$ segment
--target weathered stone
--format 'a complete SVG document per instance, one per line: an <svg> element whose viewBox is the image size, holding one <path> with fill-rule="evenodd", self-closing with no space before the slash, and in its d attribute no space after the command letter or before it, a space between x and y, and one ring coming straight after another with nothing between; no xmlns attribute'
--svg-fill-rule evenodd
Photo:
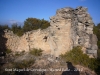
<svg viewBox="0 0 100 75"><path fill-rule="evenodd" d="M97 39L96 35L92 34L91 33L90 37L91 49L93 50L97 50L98 49L97 44Z"/></svg>
<svg viewBox="0 0 100 75"><path fill-rule="evenodd" d="M87 53L90 54L97 54L97 50L87 50Z"/></svg>

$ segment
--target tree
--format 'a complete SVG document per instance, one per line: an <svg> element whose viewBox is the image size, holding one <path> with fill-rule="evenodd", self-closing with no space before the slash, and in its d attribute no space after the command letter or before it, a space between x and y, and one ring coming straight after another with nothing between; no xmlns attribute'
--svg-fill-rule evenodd
<svg viewBox="0 0 100 75"><path fill-rule="evenodd" d="M100 23L98 24L96 25L98 26L94 26L93 31L93 32L97 37L98 39L97 44L99 49L98 50L97 55L98 53L98 58L100 58Z"/></svg>
<svg viewBox="0 0 100 75"><path fill-rule="evenodd" d="M45 29L49 27L50 25L51 24L47 21L43 19L41 21L41 27L39 28L44 29Z"/></svg>
<svg viewBox="0 0 100 75"><path fill-rule="evenodd" d="M38 29L45 29L49 27L50 25L51 24L47 21L43 19L42 20L35 18L29 18L25 20L24 23L23 29L24 31L25 32Z"/></svg>
<svg viewBox="0 0 100 75"><path fill-rule="evenodd" d="M8 25L0 25L0 30L10 29Z"/></svg>
<svg viewBox="0 0 100 75"><path fill-rule="evenodd" d="M24 33L22 28L20 27L22 26L18 26L17 23L14 23L11 28L11 31L12 29L13 33L19 35L17 36L22 36Z"/></svg>
<svg viewBox="0 0 100 75"><path fill-rule="evenodd" d="M39 29L41 24L41 20L39 19L33 18L30 18L26 19L26 21L24 23L23 29L24 31L25 32L33 30Z"/></svg>
<svg viewBox="0 0 100 75"><path fill-rule="evenodd" d="M11 28L7 25L0 25L0 31L5 29L9 29L13 31L13 33L19 36L21 36L26 32L39 29L45 29L49 27L50 25L49 21L43 19L31 18L27 18L24 22L24 26L22 27L17 24L18 23L13 23L11 27Z"/></svg>
<svg viewBox="0 0 100 75"><path fill-rule="evenodd" d="M99 24L98 23L96 27L95 25L93 31L94 33L95 34L96 34L99 41L100 41L100 23Z"/></svg>

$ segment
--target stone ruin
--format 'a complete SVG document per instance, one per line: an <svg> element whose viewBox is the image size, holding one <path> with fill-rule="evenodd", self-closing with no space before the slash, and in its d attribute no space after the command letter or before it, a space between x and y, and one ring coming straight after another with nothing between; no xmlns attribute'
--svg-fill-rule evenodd
<svg viewBox="0 0 100 75"><path fill-rule="evenodd" d="M75 9L69 7L65 7L65 8L58 9L55 16L51 17L50 18L50 25L52 25L48 28L43 30L40 30L40 29L27 32L23 35L24 36L19 37L16 35L12 33L14 32L7 30L5 30L5 36L8 40L7 41L6 46L13 51L24 51L28 52L30 49L35 48L44 50L43 53L45 54L49 54L53 55L57 57L61 54L63 54L68 51L72 49L74 47L78 46L82 46L82 48L83 52L87 54L91 57L97 57L97 48L98 50L97 43L97 38L95 34L93 34L93 28L94 24L91 17L87 11L87 8L83 7L78 7Z"/></svg>

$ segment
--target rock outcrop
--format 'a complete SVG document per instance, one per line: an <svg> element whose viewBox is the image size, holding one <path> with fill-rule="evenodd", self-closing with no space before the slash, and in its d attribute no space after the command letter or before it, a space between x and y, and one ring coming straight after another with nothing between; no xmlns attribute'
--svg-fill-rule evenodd
<svg viewBox="0 0 100 75"><path fill-rule="evenodd" d="M14 56L12 55L8 57L7 58L8 63L6 63L0 67L0 75L4 75L5 70L6 71L6 75L26 75L24 74L29 75L97 75L95 72L88 68L80 65L74 65L70 62L67 62L59 58L60 59L55 59L55 57L52 57L51 59L50 55L43 55L39 57L31 55L31 54L26 53L22 53L18 56ZM8 70L9 69L12 69L11 71L9 70L9 73ZM23 70L24 68L24 72Z"/></svg>
<svg viewBox="0 0 100 75"><path fill-rule="evenodd" d="M40 49L44 50L44 53L54 55L57 57L61 54L65 53L65 52L70 50L74 47L78 46L82 46L83 48L83 52L88 54L89 56L96 57L97 55L97 48L98 50L97 43L97 39L96 35L93 34L93 28L94 24L92 20L92 19L87 11L87 8L83 7L79 7L75 9L69 7L65 7L65 8L58 9L55 16L51 17L50 18L50 25L52 25L48 28L43 30L34 30L26 33L21 37L19 37L14 34L10 31L9 30L5 30L5 37L8 39L6 44L8 48L9 48L13 51L28 51L33 48L38 48L36 49L42 48Z"/></svg>

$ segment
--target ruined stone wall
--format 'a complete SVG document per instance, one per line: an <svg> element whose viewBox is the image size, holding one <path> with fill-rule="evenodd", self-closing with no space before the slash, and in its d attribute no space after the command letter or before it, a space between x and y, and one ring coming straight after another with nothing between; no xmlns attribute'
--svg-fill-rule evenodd
<svg viewBox="0 0 100 75"><path fill-rule="evenodd" d="M15 52L16 51L21 51L19 52L23 51L26 51L27 52L32 49L34 48L39 49L45 50L44 51L44 53L49 53L50 55L50 51L51 49L48 42L46 41L48 40L43 37L48 36L48 34L47 30L42 30L38 29L40 30L29 31L31 32L26 32L23 36L19 37L16 35L12 33L14 32L7 30L5 30L5 34L6 32L5 36L7 39L7 43L6 44L8 48Z"/></svg>
<svg viewBox="0 0 100 75"><path fill-rule="evenodd" d="M48 28L43 30L34 30L26 33L21 37L16 36L13 32L6 30L5 33L5 37L8 38L7 43L6 42L7 47L13 50L14 51L28 51L33 48L36 48L44 50L44 53L53 55L58 56L61 54L66 53L64 52L71 50L73 47L78 46L82 46L83 48L83 52L89 54L87 55L96 56L97 54L97 48L98 50L97 43L97 39L96 35L93 34L93 28L94 24L92 20L92 19L87 11L87 8L83 7L78 7L75 9L69 7L65 7L65 8L58 9L56 13L57 14L52 17L50 17L50 25L52 25Z"/></svg>

